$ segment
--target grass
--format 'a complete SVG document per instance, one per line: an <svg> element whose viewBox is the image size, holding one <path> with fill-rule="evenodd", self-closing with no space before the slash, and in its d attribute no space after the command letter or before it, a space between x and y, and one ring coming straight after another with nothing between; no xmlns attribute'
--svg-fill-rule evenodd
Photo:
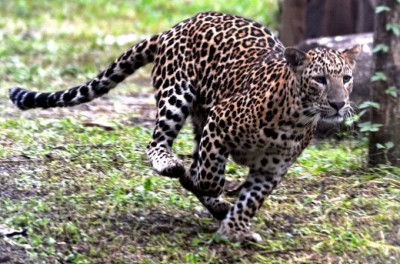
<svg viewBox="0 0 400 264"><path fill-rule="evenodd" d="M68 109L36 110L25 112L17 111L7 100L7 88L16 85L50 91L77 84L91 77L132 44L126 40L135 42L145 36L165 30L182 19L204 10L216 10L239 14L270 25L275 30L277 26L275 1L248 1L245 6L242 1L108 1L102 0L88 1L8 1L0 0L0 42L0 138L0 224L25 229L27 234L0 239L0 262L23 263L291 263L396 263L400 255L400 169L382 167L372 171L365 169L366 144L358 141L328 142L311 146L305 151L279 188L267 200L254 222L253 229L264 237L264 243L245 247L220 241L213 235L219 224L207 215L196 199L181 188L177 181L157 176L146 163L145 147L150 139L154 112L147 68L139 72L109 95L90 104ZM185 127L174 145L174 152L181 155L188 164L192 146L190 128ZM230 162L227 167L227 177L241 180L247 170Z"/></svg>

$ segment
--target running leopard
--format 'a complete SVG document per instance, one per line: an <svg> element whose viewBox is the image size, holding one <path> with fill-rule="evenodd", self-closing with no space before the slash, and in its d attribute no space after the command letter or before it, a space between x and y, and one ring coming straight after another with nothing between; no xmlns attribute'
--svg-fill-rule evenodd
<svg viewBox="0 0 400 264"><path fill-rule="evenodd" d="M353 85L352 71L361 47L357 46L342 52L330 49L318 48L305 52L292 48L285 48L270 30L251 20L236 16L211 12L199 14L178 24L169 30L146 39L131 47L96 77L81 85L62 91L51 93L32 92L21 88L10 89L10 97L13 103L22 110L34 108L66 107L88 102L107 93L139 68L153 62L152 81L156 94L157 114L154 132L147 148L148 159L155 171L162 175L178 178L184 187L194 193L215 218L221 220L218 235L233 241L261 241L260 235L250 231L250 222L265 199L282 180L289 168L308 145L319 121L340 122L352 113L349 98ZM229 154L236 163L249 167L249 172L241 188L235 203L231 204L220 197L226 184L224 176L225 165ZM183 162L170 151L173 143L188 116L192 116L195 144L191 169L185 170Z"/></svg>

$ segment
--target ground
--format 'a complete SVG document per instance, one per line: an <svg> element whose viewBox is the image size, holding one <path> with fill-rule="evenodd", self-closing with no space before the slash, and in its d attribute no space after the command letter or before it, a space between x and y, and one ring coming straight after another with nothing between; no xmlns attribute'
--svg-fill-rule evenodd
<svg viewBox="0 0 400 264"><path fill-rule="evenodd" d="M69 109L38 110L20 113L3 98L1 104L7 106L6 117L1 119L0 143L3 147L0 162L0 222L10 227L27 229L27 236L17 235L0 241L0 260L8 260L12 263L36 263L40 260L47 262L98 263L248 263L252 262L271 263L367 263L394 263L400 252L399 179L398 172L387 169L372 171L364 169L365 150L362 143L351 141L334 145L328 143L313 145L305 152L278 189L267 201L252 227L263 236L265 242L259 245L241 246L220 241L212 234L217 230L218 222L210 218L193 196L182 189L176 180L158 176L146 165L145 146L151 135L151 124L154 117L153 99L146 92L132 97L111 95L89 104ZM175 145L175 151L189 163L192 146L190 128L185 128ZM230 163L227 169L228 177L239 180L246 174L245 169ZM134 79L129 81L140 86L140 80Z"/></svg>
<svg viewBox="0 0 400 264"><path fill-rule="evenodd" d="M39 110L20 112L8 102L6 88L16 85L49 91L77 84L89 78L129 46L123 39L139 38L128 34L154 32L176 22L191 12L206 8L195 6L190 0L178 7L176 1L137 1L143 10L134 6L128 13L126 1L76 1L72 4L63 1L19 1L16 7L5 3L0 12L4 19L0 21L0 74L0 226L24 231L0 237L0 263L285 263L396 263L400 256L400 170L388 166L372 169L366 169L366 144L362 138L339 141L316 142L306 150L277 189L267 200L255 220L252 228L263 236L264 243L243 245L221 241L212 234L218 229L218 222L210 217L193 196L181 188L177 180L157 176L146 163L145 148L150 139L154 120L154 101L149 79L149 67L143 69L110 94L91 103L68 109ZM188 165L192 148L191 128L186 126L174 146L174 150ZM247 170L230 162L227 167L227 177L241 181ZM243 12L254 19L264 14L254 14L243 7L232 12ZM219 6L231 7L219 1L206 7L215 11ZM170 16L163 21L163 13L148 11L168 9ZM155 16L144 24L138 23L150 14ZM241 7L235 1L231 1L235 8ZM72 16L79 10L80 16Z"/></svg>

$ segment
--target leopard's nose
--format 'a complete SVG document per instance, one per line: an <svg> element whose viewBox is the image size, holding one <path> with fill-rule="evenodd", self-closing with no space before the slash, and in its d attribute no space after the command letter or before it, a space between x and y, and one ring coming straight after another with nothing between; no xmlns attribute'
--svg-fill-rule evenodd
<svg viewBox="0 0 400 264"><path fill-rule="evenodd" d="M346 103L342 101L340 102L333 102L329 101L330 106L336 110L339 111L345 104Z"/></svg>

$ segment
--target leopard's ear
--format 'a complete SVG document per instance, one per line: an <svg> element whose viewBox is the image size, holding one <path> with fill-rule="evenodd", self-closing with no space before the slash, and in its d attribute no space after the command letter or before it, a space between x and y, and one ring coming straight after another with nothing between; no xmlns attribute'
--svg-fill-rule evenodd
<svg viewBox="0 0 400 264"><path fill-rule="evenodd" d="M309 56L304 52L295 48L287 47L284 52L284 56L289 65L293 70L295 72L300 72L304 70L304 69L308 64L310 60Z"/></svg>
<svg viewBox="0 0 400 264"><path fill-rule="evenodd" d="M356 63L356 59L361 52L361 45L358 44L356 45L350 49L347 49L342 52L342 54L347 62L351 67L352 68L354 68Z"/></svg>

